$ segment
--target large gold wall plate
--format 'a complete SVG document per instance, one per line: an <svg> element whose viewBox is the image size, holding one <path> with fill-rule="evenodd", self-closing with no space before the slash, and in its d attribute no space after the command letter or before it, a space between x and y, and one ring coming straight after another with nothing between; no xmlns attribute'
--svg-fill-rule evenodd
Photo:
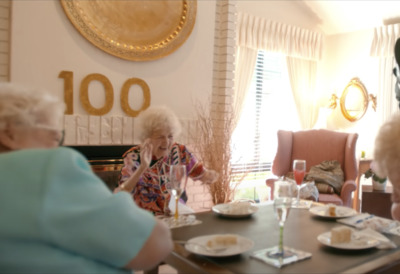
<svg viewBox="0 0 400 274"><path fill-rule="evenodd" d="M195 23L197 6L197 0L115 0L111 1L105 0L84 0L80 1L70 0L60 0L63 8L68 18L79 32L94 45L106 52L113 55L124 59L136 61L145 61L158 59L169 55L181 46L189 36Z"/></svg>

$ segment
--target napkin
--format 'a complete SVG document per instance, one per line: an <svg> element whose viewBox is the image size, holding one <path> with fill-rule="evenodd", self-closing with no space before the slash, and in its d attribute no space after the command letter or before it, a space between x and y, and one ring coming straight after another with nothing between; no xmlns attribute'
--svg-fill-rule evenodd
<svg viewBox="0 0 400 274"><path fill-rule="evenodd" d="M382 249L392 249L397 247L397 245L382 234L370 228L366 228L357 232L357 234L361 234L370 238L376 239L376 240L380 241L380 243L377 247L377 248Z"/></svg>
<svg viewBox="0 0 400 274"><path fill-rule="evenodd" d="M395 235L400 236L400 223L399 225L395 227L390 229L388 232L389 233Z"/></svg>
<svg viewBox="0 0 400 274"><path fill-rule="evenodd" d="M196 219L195 215L179 215L179 216L178 220L175 220L174 216L158 216L156 217L162 220L167 224L169 228L176 228L186 226L197 225L202 223L201 221Z"/></svg>
<svg viewBox="0 0 400 274"><path fill-rule="evenodd" d="M297 203L297 199L294 199L292 202L292 203L291 207L296 208L306 209L310 209L313 203L313 201L311 200L306 200L300 199L298 205Z"/></svg>
<svg viewBox="0 0 400 274"><path fill-rule="evenodd" d="M269 251L275 251L277 247L273 247L256 251L251 254L251 257L262 261L266 263L275 267L280 268L286 265L294 263L303 260L311 258L312 254L308 252L303 251L288 247L284 246L284 252L288 255L281 259L273 257L268 256Z"/></svg>
<svg viewBox="0 0 400 274"><path fill-rule="evenodd" d="M369 228L380 232L390 233L390 230L395 227L399 225L400 224L396 221L380 217L370 214L366 213L362 213L355 216L350 217L337 220L337 222L341 223L355 227L359 229Z"/></svg>

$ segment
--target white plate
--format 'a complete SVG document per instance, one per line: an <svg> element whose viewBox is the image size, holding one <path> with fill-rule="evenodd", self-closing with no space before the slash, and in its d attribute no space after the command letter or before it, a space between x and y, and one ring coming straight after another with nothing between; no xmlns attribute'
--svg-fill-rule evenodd
<svg viewBox="0 0 400 274"><path fill-rule="evenodd" d="M249 250L254 247L254 242L247 238L243 237L239 235L235 235L237 238L237 245L227 245L225 250L215 252L211 250L207 250L206 246L208 241L212 240L216 237L220 236L224 236L224 234L215 234L213 235L208 235L196 237L189 240L185 245L186 250L193 253L200 255L215 257L233 256L234 255L240 254ZM190 244L194 242L196 244ZM231 235L233 234L228 234Z"/></svg>
<svg viewBox="0 0 400 274"><path fill-rule="evenodd" d="M321 217L335 219L339 218L343 218L353 216L357 214L357 213L358 212L351 208L342 206L336 206L336 216L330 216L328 211L329 207L327 206L317 206L315 207L311 207L309 211L310 211L311 214Z"/></svg>
<svg viewBox="0 0 400 274"><path fill-rule="evenodd" d="M376 246L380 244L379 240L372 238L369 237L360 233L360 234L353 230L352 236L352 240L349 243L331 244L331 232L327 232L320 234L317 238L319 242L327 246L332 247L339 249L354 250L359 250L371 248Z"/></svg>
<svg viewBox="0 0 400 274"><path fill-rule="evenodd" d="M240 210L235 212L234 205L235 207L235 203L228 203L226 204L219 204L212 207L212 210L219 215L227 217L236 218L241 218L250 216L253 214L258 211L258 207L254 205L250 204L248 208L244 210Z"/></svg>

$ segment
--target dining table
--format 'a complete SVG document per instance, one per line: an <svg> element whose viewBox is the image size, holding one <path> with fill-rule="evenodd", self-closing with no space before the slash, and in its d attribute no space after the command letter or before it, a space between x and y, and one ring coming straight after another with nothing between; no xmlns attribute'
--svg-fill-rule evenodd
<svg viewBox="0 0 400 274"><path fill-rule="evenodd" d="M240 218L232 218L210 211L193 214L200 223L195 225L179 227L171 229L173 239L175 242L173 252L163 261L182 273L400 273L400 236L389 234L383 234L398 246L390 249L379 249L375 247L362 249L339 249L323 244L317 239L320 234L328 232L333 228L342 224L338 223L336 218L325 218L311 213L309 209L297 208L291 208L285 224L283 242L284 246L310 253L312 257L283 266L279 268L254 258L252 254L257 251L278 245L279 237L279 224L275 217L272 203L257 204L258 210L253 214ZM182 243L196 237L210 235L218 235L221 234L234 234L249 239L254 242L252 248L241 253L230 256L205 256L188 251Z"/></svg>

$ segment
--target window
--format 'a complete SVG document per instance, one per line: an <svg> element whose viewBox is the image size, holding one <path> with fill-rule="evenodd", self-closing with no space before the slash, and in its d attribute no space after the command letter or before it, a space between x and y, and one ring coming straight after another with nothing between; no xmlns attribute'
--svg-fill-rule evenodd
<svg viewBox="0 0 400 274"><path fill-rule="evenodd" d="M273 160L275 156L277 145L277 130L281 129L292 130L299 130L300 126L295 105L290 87L285 58L282 54L268 52L261 50L258 52L257 61L254 70L251 86L245 101L239 122L233 134L232 141L232 166L239 179L243 174L248 173L245 179L246 185L250 182L265 184L265 180L270 172Z"/></svg>

